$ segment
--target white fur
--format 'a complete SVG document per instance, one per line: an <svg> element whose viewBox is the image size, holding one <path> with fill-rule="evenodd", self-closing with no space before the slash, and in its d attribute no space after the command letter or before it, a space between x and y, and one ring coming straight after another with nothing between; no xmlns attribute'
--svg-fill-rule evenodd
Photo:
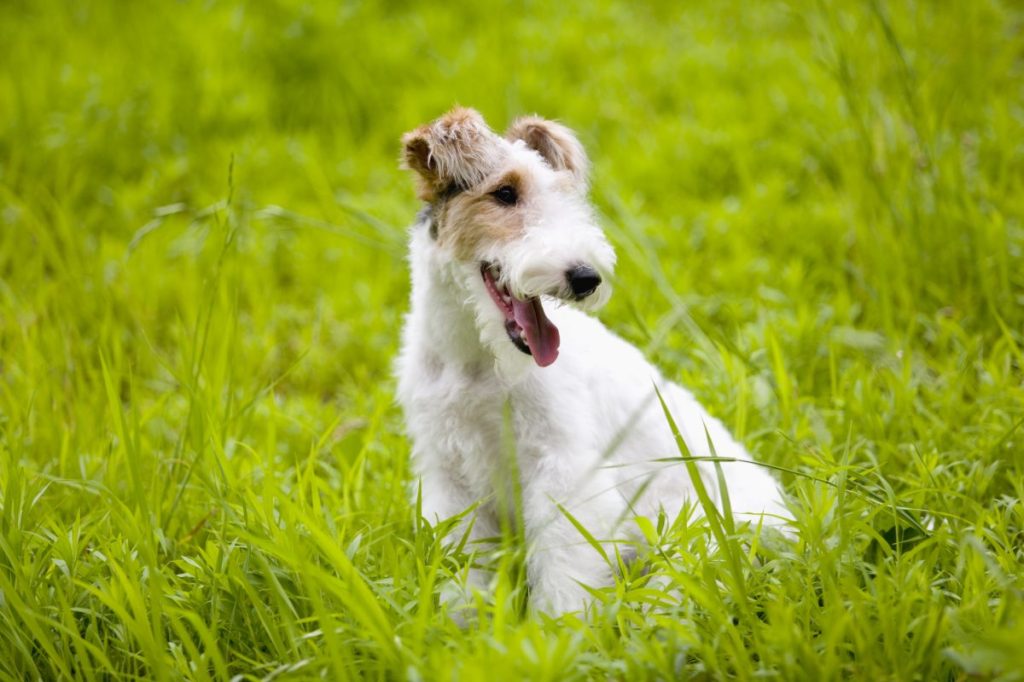
<svg viewBox="0 0 1024 682"><path fill-rule="evenodd" d="M531 604L552 614L581 609L589 602L582 584L600 586L612 581L611 569L558 508L565 508L601 541L636 537L634 517L656 516L661 509L674 516L695 491L683 465L653 462L680 455L654 390L659 387L694 456L709 456L705 428L719 456L750 460L746 451L686 390L664 378L638 351L589 315L552 297L542 297L545 312L561 333L559 359L542 369L508 340L502 315L486 291L480 272L481 261L501 263L503 284L520 296L565 293L565 269L576 263L588 263L607 277L614 265L614 255L584 198L584 188L566 181L567 172L553 169L530 148L494 137L503 149L497 172L509 162L529 169L536 192L530 199L528 226L520 240L487 246L474 262L461 262L429 236L428 219L412 227L410 250L412 297L397 365L399 399L404 409L416 470L421 478L423 515L432 522L449 518L478 503L471 538L498 536L502 514L509 514L516 475L520 485ZM723 465L734 513L740 518L779 526L788 516L776 481L762 467L744 462ZM702 478L717 502L718 492L713 465L701 462ZM606 282L580 306L597 307L609 294ZM515 461L508 460L506 429L514 443ZM475 572L470 579L480 587L485 577Z"/></svg>

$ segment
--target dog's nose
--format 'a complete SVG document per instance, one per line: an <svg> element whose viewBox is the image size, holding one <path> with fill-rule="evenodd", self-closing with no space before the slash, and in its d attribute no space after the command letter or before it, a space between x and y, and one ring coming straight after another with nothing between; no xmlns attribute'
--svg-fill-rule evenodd
<svg viewBox="0 0 1024 682"><path fill-rule="evenodd" d="M575 296L581 299L586 297L593 293L602 280L599 274L591 267L587 265L578 265L571 269L566 274L571 288Z"/></svg>

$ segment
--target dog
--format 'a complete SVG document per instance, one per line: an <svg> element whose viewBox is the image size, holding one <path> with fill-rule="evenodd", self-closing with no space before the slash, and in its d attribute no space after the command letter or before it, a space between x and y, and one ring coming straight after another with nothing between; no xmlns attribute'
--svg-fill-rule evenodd
<svg viewBox="0 0 1024 682"><path fill-rule="evenodd" d="M555 615L585 609L592 600L588 588L612 583L615 569L580 531L580 526L599 542L639 538L635 518L678 513L696 492L664 409L673 417L692 457L719 456L734 517L770 526L784 526L789 517L778 483L685 389L669 381L634 348L588 314L607 301L616 257L588 201L588 157L571 129L540 117L519 118L499 137L475 110L458 107L403 136L402 165L415 173L419 200L425 202L410 236L411 302L396 363L397 393L411 441L421 515L433 524L463 515L458 526L471 542L494 538L515 519L526 542L526 572L532 609ZM714 463L698 460L700 478L716 505L722 502ZM468 588L484 588L487 574L471 568Z"/></svg>

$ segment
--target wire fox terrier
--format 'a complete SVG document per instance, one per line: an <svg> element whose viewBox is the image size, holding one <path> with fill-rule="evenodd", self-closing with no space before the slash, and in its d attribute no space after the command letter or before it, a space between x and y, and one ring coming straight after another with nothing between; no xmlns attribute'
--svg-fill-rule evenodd
<svg viewBox="0 0 1024 682"><path fill-rule="evenodd" d="M460 525L471 541L495 538L508 523L519 523L527 544L526 567L532 608L551 613L579 610L591 601L584 587L610 584L615 569L584 539L574 520L600 541L636 539L635 517L677 513L695 491L654 387L658 388L694 458L715 455L742 461L722 463L734 517L781 526L788 517L777 483L686 390L669 381L634 348L586 313L607 301L615 254L597 223L587 198L588 160L580 143L567 127L536 117L519 118L501 138L472 109L458 108L404 136L403 164L418 175L418 195L426 204L411 231L412 294L397 366L399 401L403 407L420 484L422 515L433 524L473 508ZM721 502L713 463L698 462L702 481L717 505ZM486 574L471 568L469 584L481 588Z"/></svg>

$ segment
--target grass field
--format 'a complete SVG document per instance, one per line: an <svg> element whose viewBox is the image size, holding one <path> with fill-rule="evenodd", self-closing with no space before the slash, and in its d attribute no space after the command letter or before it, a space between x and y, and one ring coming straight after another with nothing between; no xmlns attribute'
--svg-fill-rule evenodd
<svg viewBox="0 0 1024 682"><path fill-rule="evenodd" d="M1024 672L1024 11L992 1L858 2L524 3L77 2L13 0L0 8L0 679L689 679L1020 680ZM587 618L524 615L519 553L507 546L492 597L480 596L481 619L462 630L445 616L436 595L467 563L415 515L408 452L389 372L408 295L404 234L417 209L410 178L397 168L399 135L457 103L478 107L497 127L526 112L558 118L578 131L594 162L593 198L620 259L615 296L600 317L698 395L764 461L784 468L800 538L763 547L742 534L710 550L708 524L651 523L650 548Z"/></svg>

